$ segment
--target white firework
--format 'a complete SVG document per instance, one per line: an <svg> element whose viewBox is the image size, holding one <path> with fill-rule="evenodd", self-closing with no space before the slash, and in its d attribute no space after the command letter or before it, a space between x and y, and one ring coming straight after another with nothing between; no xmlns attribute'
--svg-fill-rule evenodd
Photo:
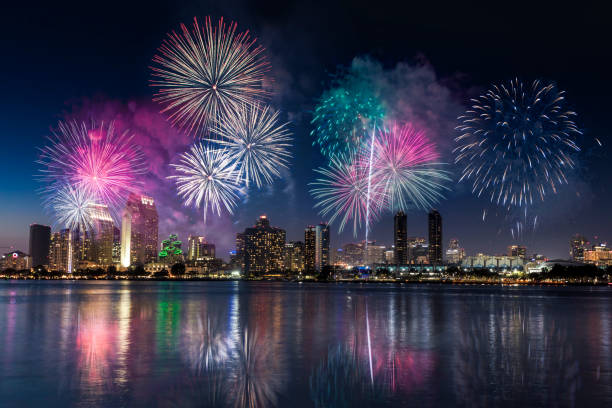
<svg viewBox="0 0 612 408"><path fill-rule="evenodd" d="M204 210L204 220L206 220L209 209L220 217L223 206L231 215L241 192L235 164L227 150L208 147L199 142L191 147L190 151L182 154L179 164L171 164L179 174L168 177L175 180L179 194L184 200L186 206L194 205Z"/></svg>
<svg viewBox="0 0 612 408"><path fill-rule="evenodd" d="M288 167L288 161L291 157L289 150L292 141L291 134L287 128L288 123L278 123L279 112L272 109L268 106L263 107L259 105L251 106L246 105L232 115L228 115L222 121L216 121L212 130L220 137L212 141L223 147L227 148L234 161L237 163L238 177L245 182L247 187L253 182L259 189L263 184L270 184L274 177L280 177L280 169Z"/></svg>
<svg viewBox="0 0 612 408"><path fill-rule="evenodd" d="M49 196L45 202L45 204L55 215L58 222L71 230L79 229L83 231L89 230L93 230L93 224L91 208L95 201L92 195L84 189L72 187L69 184L57 189L55 194Z"/></svg>

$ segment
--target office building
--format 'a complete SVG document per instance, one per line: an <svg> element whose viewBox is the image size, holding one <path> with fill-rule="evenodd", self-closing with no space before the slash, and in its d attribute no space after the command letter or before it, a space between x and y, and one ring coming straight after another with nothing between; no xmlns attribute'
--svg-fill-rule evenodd
<svg viewBox="0 0 612 408"><path fill-rule="evenodd" d="M254 276L282 271L283 267L283 258L286 236L286 232L282 229L271 226L268 218L264 215L260 217L254 227L246 228L239 238L237 235L237 241L242 240L241 248L240 248L243 258L244 270L244 274L248 276Z"/></svg>
<svg viewBox="0 0 612 408"><path fill-rule="evenodd" d="M50 242L49 259L49 271L67 272L71 272L71 266L74 254L71 253L73 246L70 241L72 236L68 229L63 229L58 232L54 232L51 236Z"/></svg>
<svg viewBox="0 0 612 408"><path fill-rule="evenodd" d="M340 248L336 252L336 256L335 265L341 266L345 268L351 268L360 266L364 265L365 261L365 253L364 242L360 243L349 243L345 244Z"/></svg>
<svg viewBox="0 0 612 408"><path fill-rule="evenodd" d="M284 269L293 272L303 272L304 268L304 243L300 241L292 241L285 244L284 261Z"/></svg>
<svg viewBox="0 0 612 408"><path fill-rule="evenodd" d="M29 251L33 266L38 266L42 265L47 266L49 265L49 253L51 233L51 228L52 227L38 224L30 224L29 239Z"/></svg>
<svg viewBox="0 0 612 408"><path fill-rule="evenodd" d="M442 250L442 219L440 213L436 210L431 210L428 215L429 248L428 247L429 255L429 263L435 265L439 265L443 263Z"/></svg>
<svg viewBox="0 0 612 408"><path fill-rule="evenodd" d="M83 234L85 247L83 254L83 259L102 267L114 264L113 263L114 223L109 210L107 206L102 204L92 204L89 206L93 229Z"/></svg>
<svg viewBox="0 0 612 408"><path fill-rule="evenodd" d="M132 193L129 197L122 215L121 238L121 263L123 267L127 267L135 263L140 263L145 264L150 262L154 262L157 258L158 238L158 215L153 198Z"/></svg>
<svg viewBox="0 0 612 408"><path fill-rule="evenodd" d="M527 249L525 246L517 245L510 245L508 248L507 255L511 257L516 257L516 256L520 257L524 260L526 259L527 255Z"/></svg>
<svg viewBox="0 0 612 408"><path fill-rule="evenodd" d="M395 214L394 219L394 258L395 264L408 264L408 254L407 231L407 215L402 211L400 211Z"/></svg>
<svg viewBox="0 0 612 408"><path fill-rule="evenodd" d="M408 264L416 264L420 265L429 263L429 247L424 237L410 237L407 239L408 253Z"/></svg>
<svg viewBox="0 0 612 408"><path fill-rule="evenodd" d="M206 241L205 237L201 236L189 236L188 241L187 260L193 263L200 261L204 261L216 258L215 257L215 245L211 244Z"/></svg>
<svg viewBox="0 0 612 408"><path fill-rule="evenodd" d="M365 249L365 264L370 267L377 264L382 264L386 263L385 260L385 255L386 247L382 245L376 245L376 241L369 241Z"/></svg>
<svg viewBox="0 0 612 408"><path fill-rule="evenodd" d="M307 273L314 273L316 270L315 266L316 264L316 228L313 226L309 226L305 228L304 247L304 268Z"/></svg>
<svg viewBox="0 0 612 408"><path fill-rule="evenodd" d="M120 229L116 227L113 227L113 241L112 258L113 264L120 264L121 260L121 238Z"/></svg>
<svg viewBox="0 0 612 408"><path fill-rule="evenodd" d="M587 239L583 236L579 234L575 234L570 241L570 253L571 259L575 261L580 262L584 261L584 253L588 248L589 243Z"/></svg>
<svg viewBox="0 0 612 408"><path fill-rule="evenodd" d="M330 265L330 237L329 228L328 224L322 222L315 227L315 270L320 271L325 267Z"/></svg>
<svg viewBox="0 0 612 408"><path fill-rule="evenodd" d="M446 260L449 264L453 264L457 265L462 263L462 262L465 257L465 250L460 247L458 239L455 238L450 240L449 245L446 251Z"/></svg>

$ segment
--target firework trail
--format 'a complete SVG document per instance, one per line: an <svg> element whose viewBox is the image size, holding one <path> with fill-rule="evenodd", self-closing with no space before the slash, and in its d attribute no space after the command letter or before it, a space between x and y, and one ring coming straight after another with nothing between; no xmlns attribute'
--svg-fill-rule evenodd
<svg viewBox="0 0 612 408"><path fill-rule="evenodd" d="M416 208L427 210L444 198L443 191L450 189L445 185L451 181L450 173L440 169L439 156L435 149L435 145L428 140L423 131L418 130L411 124L399 125L394 122L391 126L380 129L372 139L372 147L361 151L359 159L363 165L371 168L371 182L384 192L389 209L392 211Z"/></svg>
<svg viewBox="0 0 612 408"><path fill-rule="evenodd" d="M263 98L268 97L268 93L263 87L264 74L269 70L269 64L263 54L263 48L255 45L257 39L251 39L248 32L236 33L237 23L226 24L222 18L214 27L210 17L206 17L204 28L200 26L195 17L191 30L182 23L180 33L172 32L164 39L153 59L151 86L158 88L154 100L163 106L162 112L167 113L172 124L185 131L199 135L201 131L208 132L208 126L218 119L239 110L243 104L250 105Z"/></svg>
<svg viewBox="0 0 612 408"><path fill-rule="evenodd" d="M320 209L319 213L324 216L330 215L329 223L339 218L340 222L339 230L342 231L347 223L352 220L354 236L358 235L357 231L363 224L371 222L379 213L386 201L384 193L380 188L380 184L371 185L369 196L368 194L369 168L367 164L356 160L352 157L333 156L328 167L315 169L320 177L310 184L314 187L309 191L317 201L314 207Z"/></svg>
<svg viewBox="0 0 612 408"><path fill-rule="evenodd" d="M460 124L455 129L461 133L455 140L457 145L454 150L456 163L463 165L460 181L472 182L472 191L475 195L488 197L492 203L507 208L529 206L539 201L544 201L547 194L556 193L559 186L568 183L567 174L577 166L573 156L580 150L577 139L582 133L574 121L576 113L566 108L564 92L559 90L553 83L544 83L537 80L528 85L516 79L506 84L494 85L486 93L471 101L472 105L459 119Z"/></svg>
<svg viewBox="0 0 612 408"><path fill-rule="evenodd" d="M205 222L209 209L220 217L222 206L231 214L241 191L235 163L226 149L217 149L203 146L199 141L191 147L190 151L182 154L179 164L171 164L179 174L167 177L175 180L179 193L185 201L183 205L188 206L193 204L197 207L203 207Z"/></svg>
<svg viewBox="0 0 612 408"><path fill-rule="evenodd" d="M217 121L211 130L218 135L220 139L212 141L227 149L228 153L237 164L237 177L245 182L247 187L253 182L259 189L264 183L271 183L274 177L280 177L280 169L288 167L288 160L291 156L289 151L291 139L291 135L287 127L287 123L279 124L278 119L279 112L272 110L269 106L261 107L257 104L253 106L244 106L237 112L221 121Z"/></svg>
<svg viewBox="0 0 612 408"><path fill-rule="evenodd" d="M368 137L370 131L376 122L384 118L385 112L380 100L374 96L367 82L359 81L357 77L350 76L343 79L341 86L325 91L315 109L311 123L314 127L310 135L314 137L313 146L319 145L322 154L330 158L337 155L345 155L354 153L363 146Z"/></svg>
<svg viewBox="0 0 612 408"><path fill-rule="evenodd" d="M66 185L97 202L108 205L115 213L130 192L138 192L144 185L140 176L146 173L147 167L141 150L133 144L132 136L127 131L120 134L116 134L113 122L97 126L93 122L89 125L73 121L69 122L59 122L58 129L49 140L51 144L41 149L41 156L37 162L43 166L37 178L48 185L42 191L49 202Z"/></svg>

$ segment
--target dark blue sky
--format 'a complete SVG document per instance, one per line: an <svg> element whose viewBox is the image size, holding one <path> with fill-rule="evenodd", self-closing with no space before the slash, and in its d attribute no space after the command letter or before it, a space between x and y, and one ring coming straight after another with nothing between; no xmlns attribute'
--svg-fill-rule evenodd
<svg viewBox="0 0 612 408"><path fill-rule="evenodd" d="M309 120L316 100L338 65L349 65L356 56L367 56L381 62L390 71L400 62L425 66L437 75L436 82L447 88L452 102L461 105L491 83L515 78L554 80L564 91L588 138L597 137L605 144L601 149L583 151L577 176L561 193L544 204L540 210L547 214L538 228L521 239L530 249L554 257L567 257L569 235L577 232L612 240L608 204L611 198L609 118L610 86L608 62L610 30L603 10L580 4L567 9L556 3L538 5L500 2L479 5L461 2L447 7L438 3L397 5L390 2L287 2L223 1L109 2L26 3L4 7L0 23L2 56L0 90L0 247L11 246L27 251L28 225L33 222L52 223L42 210L33 177L36 172L36 147L43 145L51 127L88 99L120 106L149 107L152 92L148 85L150 61L164 35L182 22L209 15L237 21L239 30L249 29L266 46L278 90L273 102L291 122L295 140L293 165L283 181L264 191L253 192L245 203L240 204L234 217L225 217L210 224L205 233L225 251L231 248L234 233L253 223L258 214L267 213L273 224L287 229L289 240L303 239L304 225L320 222L306 185L314 179L313 168L324 164L324 159L311 144ZM502 220L491 217L482 222L483 202L472 197L466 186L458 186L438 208L443 217L445 246L451 237L457 237L470 254L478 251L501 252L512 240ZM161 233L177 232L183 236L190 232L204 232L198 212L183 209L171 190L158 197L162 219ZM373 237L386 244L391 242L392 216L385 216L374 227ZM409 235L425 235L427 214L415 211L409 215ZM453 161L448 152L455 134L435 134L448 162ZM350 230L339 236L332 234L333 246L352 240Z"/></svg>

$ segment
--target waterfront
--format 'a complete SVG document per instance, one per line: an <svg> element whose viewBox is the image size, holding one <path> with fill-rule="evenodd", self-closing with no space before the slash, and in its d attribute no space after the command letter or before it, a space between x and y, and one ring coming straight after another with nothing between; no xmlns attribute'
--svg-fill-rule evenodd
<svg viewBox="0 0 612 408"><path fill-rule="evenodd" d="M0 406L237 406L251 402L258 406L349 406L353 405L452 406L604 406L612 404L612 289L605 287L519 287L447 285L345 284L259 282L2 281L0 287Z"/></svg>

